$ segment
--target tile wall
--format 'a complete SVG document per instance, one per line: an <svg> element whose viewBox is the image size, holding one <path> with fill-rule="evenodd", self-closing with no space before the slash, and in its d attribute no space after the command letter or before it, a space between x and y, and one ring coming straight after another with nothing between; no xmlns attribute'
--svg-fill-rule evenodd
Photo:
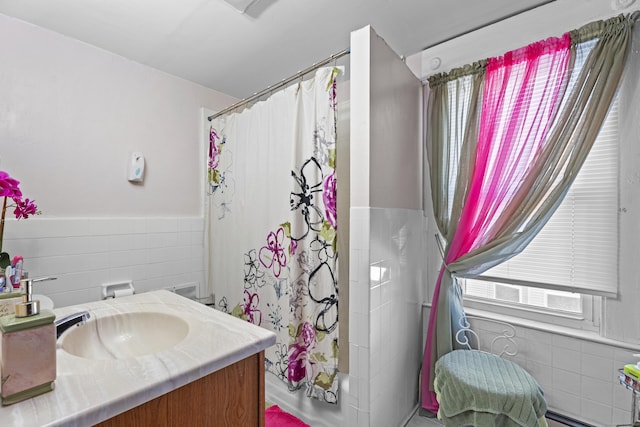
<svg viewBox="0 0 640 427"><path fill-rule="evenodd" d="M424 256L425 223L421 210L352 208L350 303L351 327L348 426L379 426L402 425L416 407L423 338L420 321L428 316L420 312L420 303L426 299ZM204 295L203 237L204 223L201 217L175 218L91 218L7 220L3 246L11 255L20 254L25 257L25 268L32 277L55 275L59 280L37 284L34 292L48 295L58 307L101 299L101 284L132 279L137 293L189 283L198 283L200 295ZM613 426L630 422L631 393L618 383L618 368L634 361L632 349L519 326L516 331L520 354L513 359L531 373L544 389L551 410L597 426ZM482 342L489 342L497 331L487 322L479 321L475 326L480 332Z"/></svg>
<svg viewBox="0 0 640 427"><path fill-rule="evenodd" d="M350 391L349 426L401 426L410 418L418 403L418 381L422 355L421 306L425 292L425 220L421 211L404 209L352 208L351 212L350 267L350 374L349 383Z"/></svg>
<svg viewBox="0 0 640 427"><path fill-rule="evenodd" d="M35 217L24 220L7 220L2 248L13 256L18 254L24 256L24 267L31 277L54 276L59 280L45 282L34 285L34 293L47 295L53 300L56 307L72 305L101 299L102 284L132 279L136 293L171 287L183 284L197 284L199 295L203 295L204 272L203 257L204 222L202 217L146 218L83 218L43 219Z"/></svg>

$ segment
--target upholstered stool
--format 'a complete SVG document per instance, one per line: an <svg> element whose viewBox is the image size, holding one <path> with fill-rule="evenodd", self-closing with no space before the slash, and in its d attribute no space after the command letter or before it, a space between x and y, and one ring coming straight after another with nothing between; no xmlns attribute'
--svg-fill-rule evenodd
<svg viewBox="0 0 640 427"><path fill-rule="evenodd" d="M508 426L546 426L545 414L547 409L542 390L534 378L517 364L493 354L477 350L455 350L440 358L436 363L434 387L440 407L438 417L448 426L475 426L479 427Z"/></svg>

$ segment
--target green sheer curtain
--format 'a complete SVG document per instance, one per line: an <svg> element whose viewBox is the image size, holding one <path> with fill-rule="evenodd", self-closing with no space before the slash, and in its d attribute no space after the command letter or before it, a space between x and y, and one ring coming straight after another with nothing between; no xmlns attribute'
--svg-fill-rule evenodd
<svg viewBox="0 0 640 427"><path fill-rule="evenodd" d="M428 106L427 141L426 145L427 159L430 166L430 183L434 215L439 232L445 241L451 241L468 190L475 154L477 138L481 97L484 80L484 66L487 62L483 62L444 74L435 76L430 79L431 86ZM466 75L459 75L465 70Z"/></svg>
<svg viewBox="0 0 640 427"><path fill-rule="evenodd" d="M499 213L488 240L452 260L449 251L457 230L463 210L471 208L466 205L476 166L476 155L484 85L486 62L482 61L429 79L430 88L428 106L426 113L426 148L434 216L442 242L443 264L434 293L423 362L422 395L422 407L435 412L439 406L433 392L433 366L438 358L454 349L454 335L459 327L460 317L464 316L461 293L455 277L474 277L521 252L546 223L559 205L583 163L594 142L613 99L622 75L631 38L631 32L638 13L631 15L622 15L606 20L594 22L570 32L571 41L570 78L568 87L542 150L527 167L527 172L509 202ZM593 39L597 39L582 67L574 69L575 52L580 45Z"/></svg>

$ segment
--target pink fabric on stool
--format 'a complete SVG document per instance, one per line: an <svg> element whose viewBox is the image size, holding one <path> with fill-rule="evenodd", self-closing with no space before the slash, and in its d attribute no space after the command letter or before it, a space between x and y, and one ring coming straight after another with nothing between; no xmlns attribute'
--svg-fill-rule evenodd
<svg viewBox="0 0 640 427"><path fill-rule="evenodd" d="M273 405L265 410L265 427L310 427L309 425L303 422L296 417L284 411L277 405Z"/></svg>

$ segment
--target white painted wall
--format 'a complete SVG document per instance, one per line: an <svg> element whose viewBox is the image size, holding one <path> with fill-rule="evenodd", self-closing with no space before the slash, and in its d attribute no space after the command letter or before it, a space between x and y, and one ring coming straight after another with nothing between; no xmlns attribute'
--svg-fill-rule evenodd
<svg viewBox="0 0 640 427"><path fill-rule="evenodd" d="M203 173L204 157L200 132L200 107L218 110L233 103L234 98L131 61L86 44L0 14L0 168L20 180L25 196L36 200L43 217L121 217L202 215ZM146 177L144 185L132 185L126 178L129 156L132 151L142 151L146 158Z"/></svg>
<svg viewBox="0 0 640 427"><path fill-rule="evenodd" d="M100 299L100 284L132 279L137 292L163 288L188 283L203 284L203 225L204 145L202 131L202 109L218 110L232 104L235 99L69 38L0 14L0 168L19 180L24 196L35 200L43 215L16 222L8 211L3 250L24 256L26 269L33 277L52 275L59 278L34 290L52 297L57 307ZM132 151L143 151L147 161L144 185L133 185L126 180L129 157Z"/></svg>
<svg viewBox="0 0 640 427"><path fill-rule="evenodd" d="M421 106L420 84L396 53L368 26L369 32L360 30L352 33L351 46L351 134L351 207L363 206L417 209L422 209L422 151L419 143L421 124L418 119ZM370 48L357 50L353 47L365 45Z"/></svg>

